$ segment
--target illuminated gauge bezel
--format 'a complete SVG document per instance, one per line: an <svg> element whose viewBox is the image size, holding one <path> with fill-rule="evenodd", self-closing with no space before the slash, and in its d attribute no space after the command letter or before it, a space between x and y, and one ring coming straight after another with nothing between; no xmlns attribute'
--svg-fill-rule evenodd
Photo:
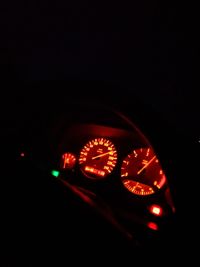
<svg viewBox="0 0 200 267"><path fill-rule="evenodd" d="M158 159L155 154L152 148L148 147L144 147L146 148L141 148L133 150L130 154L129 153L123 161L121 168L121 180L124 187L130 192L135 195L142 196L147 196L152 195L159 191L166 183L166 177L163 171ZM147 181L148 178L148 184L143 181ZM142 174L146 172L148 174ZM136 178L130 178L134 176ZM133 170L133 165L135 169ZM155 169L152 169L152 165L153 167Z"/></svg>
<svg viewBox="0 0 200 267"><path fill-rule="evenodd" d="M117 163L117 151L114 144L108 139L104 138L95 138L87 143L82 149L80 153L79 162L80 168L82 172L87 178L94 179L102 179L106 178L109 174L111 174ZM97 160L98 158L98 161L91 162L96 159Z"/></svg>

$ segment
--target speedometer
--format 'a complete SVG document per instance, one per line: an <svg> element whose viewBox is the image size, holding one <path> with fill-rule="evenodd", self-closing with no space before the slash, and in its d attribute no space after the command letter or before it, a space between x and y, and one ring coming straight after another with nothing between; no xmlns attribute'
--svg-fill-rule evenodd
<svg viewBox="0 0 200 267"><path fill-rule="evenodd" d="M103 178L107 176L107 175L111 173L116 165L117 159L117 153L116 149L114 145L110 140L103 138L97 138L88 142L83 148L80 153L79 162L82 171L86 177L91 178Z"/></svg>

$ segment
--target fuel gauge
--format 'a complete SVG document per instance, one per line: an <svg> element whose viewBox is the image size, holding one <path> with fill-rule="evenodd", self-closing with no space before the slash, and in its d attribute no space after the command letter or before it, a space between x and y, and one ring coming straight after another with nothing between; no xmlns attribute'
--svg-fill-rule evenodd
<svg viewBox="0 0 200 267"><path fill-rule="evenodd" d="M62 155L61 162L61 169L73 169L76 163L76 158L74 154L70 153L65 153Z"/></svg>

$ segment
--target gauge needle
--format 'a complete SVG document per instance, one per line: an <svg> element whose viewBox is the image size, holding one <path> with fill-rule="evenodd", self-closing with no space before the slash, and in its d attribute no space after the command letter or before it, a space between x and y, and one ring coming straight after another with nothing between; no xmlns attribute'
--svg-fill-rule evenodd
<svg viewBox="0 0 200 267"><path fill-rule="evenodd" d="M155 155L151 160L138 171L137 174L139 174L146 168L151 164L156 157Z"/></svg>
<svg viewBox="0 0 200 267"><path fill-rule="evenodd" d="M105 155L113 153L114 152L110 151L102 154L100 154L96 156L92 157L92 160L98 158L105 156Z"/></svg>

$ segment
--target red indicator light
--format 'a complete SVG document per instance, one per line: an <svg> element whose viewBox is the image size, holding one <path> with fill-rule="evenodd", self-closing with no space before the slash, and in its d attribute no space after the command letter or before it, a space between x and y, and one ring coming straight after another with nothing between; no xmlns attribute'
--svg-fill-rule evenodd
<svg viewBox="0 0 200 267"><path fill-rule="evenodd" d="M158 216L162 216L163 211L161 207L158 205L153 205L150 207L150 211L153 215Z"/></svg>
<svg viewBox="0 0 200 267"><path fill-rule="evenodd" d="M152 222L148 222L147 224L148 228L150 228L152 230L157 231L158 229L158 225L156 223Z"/></svg>
<svg viewBox="0 0 200 267"><path fill-rule="evenodd" d="M25 155L25 153L23 152L19 155L22 157L26 156Z"/></svg>

